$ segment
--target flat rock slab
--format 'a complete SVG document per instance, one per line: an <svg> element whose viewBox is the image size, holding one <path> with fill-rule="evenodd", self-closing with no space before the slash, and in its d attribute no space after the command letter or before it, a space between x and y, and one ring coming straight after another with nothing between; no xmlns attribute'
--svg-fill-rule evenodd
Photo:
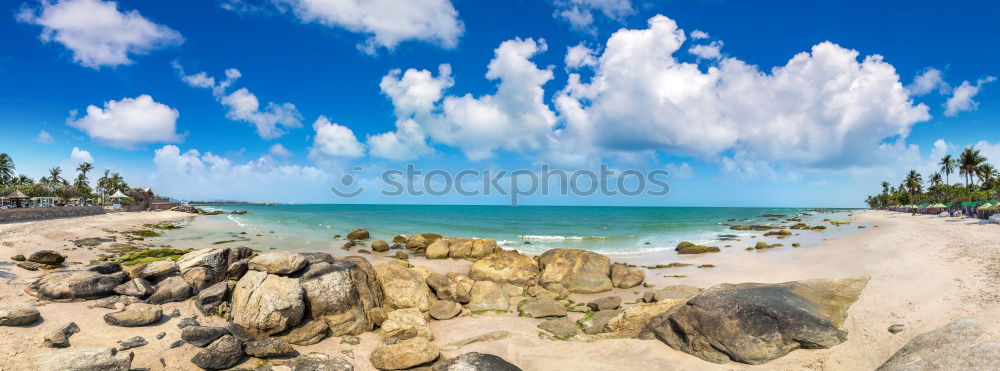
<svg viewBox="0 0 1000 371"><path fill-rule="evenodd" d="M1000 307L994 306L974 315L961 317L939 329L918 335L913 338L884 363L878 370L885 371L976 370L996 369L1000 363L1000 311Z"/></svg>
<svg viewBox="0 0 1000 371"><path fill-rule="evenodd" d="M150 325L158 322L162 316L162 310L160 306L156 305L140 303L127 305L123 311L108 313L104 316L104 321L110 325L122 327L134 327Z"/></svg>
<svg viewBox="0 0 1000 371"><path fill-rule="evenodd" d="M32 305L25 303L14 303L16 304L3 305L0 309L0 326L24 326L32 324L41 319L39 311Z"/></svg>
<svg viewBox="0 0 1000 371"><path fill-rule="evenodd" d="M847 332L840 327L846 318L849 306L855 302L868 281L867 277L833 280L813 280L771 284L748 283L716 285L689 300L675 311L662 314L650 321L649 327L657 338L674 348L711 362L722 363L733 361L751 364L762 364L785 355L798 348L822 349L832 347L846 340Z"/></svg>

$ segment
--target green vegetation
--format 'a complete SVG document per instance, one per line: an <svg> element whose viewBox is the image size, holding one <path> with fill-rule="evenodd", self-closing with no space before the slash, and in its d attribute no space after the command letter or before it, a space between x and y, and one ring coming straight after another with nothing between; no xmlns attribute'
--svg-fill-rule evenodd
<svg viewBox="0 0 1000 371"><path fill-rule="evenodd" d="M122 256L118 260L119 264L127 266L133 266L166 259L176 260L181 256L193 250L188 248L184 250L168 248L155 248L143 250Z"/></svg>
<svg viewBox="0 0 1000 371"><path fill-rule="evenodd" d="M41 177L37 182L33 179L23 174L15 176L16 167L11 157L5 153L0 153L0 194L6 195L16 190L20 191L29 197L59 197L65 199L78 198L93 199L114 194L115 192L130 193L130 188L119 173L112 173L106 169L103 176L98 179L96 189L91 188L88 174L95 169L92 164L85 162L80 164L76 169L77 173L76 177L64 178L63 168L57 167L49 169L49 175ZM124 205L131 203L131 198L122 199Z"/></svg>
<svg viewBox="0 0 1000 371"><path fill-rule="evenodd" d="M940 171L930 175L927 179L926 189L923 176L915 170L911 170L897 187L886 181L882 182L882 193L867 197L866 202L871 209L888 208L903 205L916 205L928 203L942 203L957 206L964 202L972 202L990 200L1000 198L1000 173L979 151L970 147L964 149L957 159L948 154L939 161ZM950 184L950 175L956 172L963 177L964 183ZM942 172L945 176L942 183Z"/></svg>
<svg viewBox="0 0 1000 371"><path fill-rule="evenodd" d="M183 227L171 222L160 222L155 224L150 223L148 224L144 224L144 227L153 229L164 230L171 230L182 229Z"/></svg>
<svg viewBox="0 0 1000 371"><path fill-rule="evenodd" d="M145 238L148 237L159 237L161 234L157 232L148 229L144 229L140 230L136 230L128 232L134 235Z"/></svg>

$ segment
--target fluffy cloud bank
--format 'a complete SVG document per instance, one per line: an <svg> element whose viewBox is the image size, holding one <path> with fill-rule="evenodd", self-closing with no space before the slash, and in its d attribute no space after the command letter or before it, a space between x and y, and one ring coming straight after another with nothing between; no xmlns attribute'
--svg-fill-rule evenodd
<svg viewBox="0 0 1000 371"><path fill-rule="evenodd" d="M42 26L41 40L46 43L53 42L59 43L72 52L74 61L84 66L96 69L105 66L115 66L133 63L130 54L143 54L157 49L182 43L183 39L179 33L165 26L153 23L134 10L122 12L115 1L89 0L64 0L58 1L40 0L40 8L24 7L17 15L17 19L22 22Z"/></svg>
<svg viewBox="0 0 1000 371"><path fill-rule="evenodd" d="M225 70L225 79L217 80L204 72L187 75L179 64L175 62L173 66L179 73L183 81L190 86L200 88L210 89L216 99L228 109L226 116L230 120L247 122L253 124L258 135L264 139L274 139L280 137L286 133L288 129L301 127L301 115L293 104L269 102L263 110L258 98L246 88L241 88L227 94L226 92L233 83L243 75L238 69L232 68Z"/></svg>
<svg viewBox="0 0 1000 371"><path fill-rule="evenodd" d="M70 116L67 120L67 125L79 129L98 142L112 147L124 149L133 149L138 145L150 143L167 143L178 142L182 140L182 136L176 133L176 122L179 115L178 111L164 104L155 102L151 96L143 94L135 98L124 98L118 101L112 100L105 102L103 108L91 105L86 108L86 113L83 117L77 118L77 111L71 111Z"/></svg>
<svg viewBox="0 0 1000 371"><path fill-rule="evenodd" d="M320 162L324 159L333 158L354 158L364 156L364 146L357 140L353 131L345 126L333 123L325 116L321 116L313 123L313 128L315 132L313 139L313 145L309 148L310 156L314 161Z"/></svg>
<svg viewBox="0 0 1000 371"><path fill-rule="evenodd" d="M183 151L175 145L166 145L155 151L153 161L155 168L150 180L156 187L156 192L180 199L196 200L254 200L295 201L321 200L331 196L326 190L329 185L329 176L323 171L313 167L293 165L279 165L269 156L263 156L257 159L243 163L237 163L227 158L215 155L210 152L202 153L194 149Z"/></svg>
<svg viewBox="0 0 1000 371"><path fill-rule="evenodd" d="M316 23L335 28L339 28L370 36L359 48L369 54L375 53L380 46L391 49L401 42L413 40L433 43L449 49L455 47L464 31L464 26L450 0L409 0L405 1L387 0L269 0L276 10L290 12L304 23ZM224 4L225 8L239 11L256 8L242 0L230 0Z"/></svg>
<svg viewBox="0 0 1000 371"><path fill-rule="evenodd" d="M569 83L554 99L566 127L555 136L563 148L623 151L655 150L678 155L711 158L739 152L744 161L775 161L799 165L817 165L860 161L873 152L885 138L907 135L912 125L930 118L927 106L913 102L892 66L876 54L859 60L858 52L827 42L820 43L768 72L735 58L724 58L703 72L695 64L678 61L674 55L686 41L685 33L669 17L655 16L649 20L649 28L639 30L620 30L611 36L593 69L594 77L587 83L577 74L570 75Z"/></svg>
<svg viewBox="0 0 1000 371"><path fill-rule="evenodd" d="M403 73L396 69L382 79L381 90L392 99L397 114L397 131L378 135L369 139L373 155L393 159L406 159L430 152L425 141L425 136L437 142L458 148L472 160L491 158L498 149L510 151L537 151L542 149L556 122L556 116L544 102L543 85L554 77L550 67L542 69L529 60L532 56L548 50L544 40L516 39L503 42L495 51L495 55L488 66L486 78L498 81L495 94L474 97L470 94L459 96L446 95L445 90L454 84L448 65L441 65L436 78L429 71L410 69Z"/></svg>

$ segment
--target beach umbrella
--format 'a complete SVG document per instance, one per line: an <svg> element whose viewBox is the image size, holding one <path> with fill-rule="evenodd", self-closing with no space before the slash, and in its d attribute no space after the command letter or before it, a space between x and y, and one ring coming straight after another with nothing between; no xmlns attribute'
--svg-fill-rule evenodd
<svg viewBox="0 0 1000 371"><path fill-rule="evenodd" d="M28 196L23 193L19 190L15 190L5 197L11 199L25 199L29 198Z"/></svg>
<svg viewBox="0 0 1000 371"><path fill-rule="evenodd" d="M989 203L986 203L981 205L976 209L979 210L988 210L993 206Z"/></svg>

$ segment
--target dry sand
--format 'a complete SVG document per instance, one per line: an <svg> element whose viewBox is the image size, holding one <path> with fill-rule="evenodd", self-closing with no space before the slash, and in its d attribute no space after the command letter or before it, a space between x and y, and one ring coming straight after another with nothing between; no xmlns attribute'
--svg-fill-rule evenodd
<svg viewBox="0 0 1000 371"><path fill-rule="evenodd" d="M496 354L526 370L761 369L873 370L912 337L941 326L962 315L976 312L986 304L997 303L1000 284L1000 226L967 219L924 216L875 211L853 212L851 227L870 226L857 233L826 240L797 249L789 246L793 239L784 242L787 246L761 252L744 252L738 243L722 253L680 258L671 252L650 256L611 256L616 261L681 261L695 264L686 268L647 271L647 279L659 288L673 283L705 287L724 282L778 282L817 278L835 278L870 275L870 282L857 302L851 306L845 326L850 333L847 342L826 350L798 350L759 367L730 363L718 366L671 349L659 341L626 339L589 342L553 341L540 338L536 326L539 320L506 315L463 316L452 320L431 322L436 344L441 345L496 330L509 330L513 335L505 340L470 345L443 354L448 357L472 351ZM198 350L189 344L172 350L167 345L179 339L178 319L168 319L159 325L139 328L120 328L104 325L102 318L110 309L87 309L85 303L39 303L44 321L27 328L0 326L0 351L9 361L0 363L0 370L29 369L31 356L49 350L38 346L46 332L74 320L83 330L71 338L72 345L114 346L116 341L139 335L151 343L135 350L133 367L155 369L195 369L188 360ZM131 213L0 225L0 277L6 284L0 288L0 300L37 302L22 291L29 280L41 274L14 267L6 257L49 248L68 254L68 261L86 262L101 251L74 248L70 240L85 237L98 237L161 220L178 220L189 218L185 213ZM303 354L315 351L343 357L349 349L357 370L371 369L367 356L378 343L377 334L365 333L359 346L341 344L339 338L331 338L313 346L295 347ZM468 261L430 261L414 258L410 262L442 272L468 273ZM578 302L605 295L620 295L629 303L644 289L638 288L597 295L571 295ZM164 305L165 314L179 308L184 318L197 313L191 301ZM892 335L886 329L896 323L905 325L905 331ZM199 319L204 324L220 323L220 318ZM340 256L347 252L331 247L325 251ZM695 265L711 263L718 267L700 270ZM258 361L249 359L243 366L252 368ZM159 332L167 332L162 340L154 339ZM386 258L369 256L376 262Z"/></svg>

